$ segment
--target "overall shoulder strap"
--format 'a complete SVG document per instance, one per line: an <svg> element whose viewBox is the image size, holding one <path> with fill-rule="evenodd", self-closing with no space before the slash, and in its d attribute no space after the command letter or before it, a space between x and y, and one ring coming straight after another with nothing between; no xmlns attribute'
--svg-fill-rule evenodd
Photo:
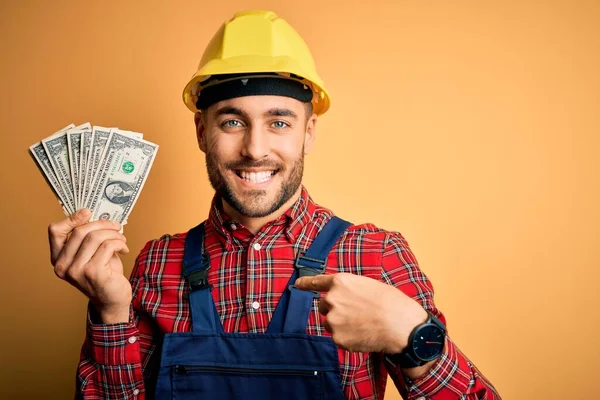
<svg viewBox="0 0 600 400"><path fill-rule="evenodd" d="M204 222L189 231L185 240L183 267L183 275L188 283L190 289L189 296L190 307L193 331L223 332L223 328L211 294L212 287L208 282L208 270L210 267L210 261L204 250L204 233L205 235Z"/></svg>
<svg viewBox="0 0 600 400"><path fill-rule="evenodd" d="M189 230L185 240L185 244L183 266L183 274L189 284L192 291L198 290L208 286L207 277L210 264L208 258L204 253L204 222Z"/></svg>
<svg viewBox="0 0 600 400"><path fill-rule="evenodd" d="M319 233L305 253L299 252L296 259L295 266L298 269L299 277L315 275L321 274L325 272L327 258L330 251L344 233L346 229L353 224L338 217L334 216Z"/></svg>
<svg viewBox="0 0 600 400"><path fill-rule="evenodd" d="M319 275L325 272L328 254L346 230L352 224L337 217L333 217L319 233L305 253L299 251L295 264L296 269L288 284L289 290L285 290L279 302L278 306L270 323L267 332L272 333L305 333L308 322L308 316L312 307L314 298L318 296L317 292L299 290L293 286L298 277Z"/></svg>

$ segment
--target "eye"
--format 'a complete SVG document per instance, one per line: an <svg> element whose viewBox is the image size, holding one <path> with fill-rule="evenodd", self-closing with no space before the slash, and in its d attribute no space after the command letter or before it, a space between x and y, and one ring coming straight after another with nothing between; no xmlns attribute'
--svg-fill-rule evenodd
<svg viewBox="0 0 600 400"><path fill-rule="evenodd" d="M290 126L287 122L280 120L278 121L273 122L272 126L279 129L282 129Z"/></svg>
<svg viewBox="0 0 600 400"><path fill-rule="evenodd" d="M224 122L223 122L221 126L223 127L230 128L236 128L242 126L241 122L238 120L228 120Z"/></svg>

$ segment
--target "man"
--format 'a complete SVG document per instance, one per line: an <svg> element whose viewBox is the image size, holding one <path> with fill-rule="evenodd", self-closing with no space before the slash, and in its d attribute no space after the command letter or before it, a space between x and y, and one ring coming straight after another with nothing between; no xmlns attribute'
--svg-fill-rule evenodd
<svg viewBox="0 0 600 400"><path fill-rule="evenodd" d="M433 287L421 271L403 236L369 224L354 226L313 202L302 182L304 156L313 150L317 118L329 108L329 99L306 44L290 26L272 12L240 12L222 26L205 49L198 71L183 91L184 102L194 113L199 148L205 155L210 181L216 192L207 220L185 233L165 236L147 243L138 256L129 281L124 275L118 254L130 251L117 223L110 221L89 222L90 211L84 209L49 227L51 258L57 275L82 291L90 300L87 331L77 375L79 398L278 399L383 399L388 372L402 395L410 399L498 399L495 389L451 341L446 331L443 316L433 303Z"/></svg>

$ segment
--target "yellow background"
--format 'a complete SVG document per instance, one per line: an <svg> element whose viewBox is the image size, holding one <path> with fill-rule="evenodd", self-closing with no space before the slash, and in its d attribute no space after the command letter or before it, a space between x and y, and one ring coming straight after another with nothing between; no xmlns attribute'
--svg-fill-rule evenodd
<svg viewBox="0 0 600 400"><path fill-rule="evenodd" d="M595 399L600 350L598 301L600 210L599 152L600 104L600 3L596 1L339 1L97 1L5 1L0 4L0 111L2 199L0 306L0 399L67 399L73 394L75 368L84 334L85 298L54 275L48 259L46 229L49 222L62 218L61 210L27 152L28 146L74 121L138 131L161 146L152 172L125 230L132 253L123 259L129 274L135 255L146 241L165 233L183 232L206 217L212 193L194 135L193 116L181 102L181 90L195 70L203 48L221 22L239 9L268 8L288 20L308 42L332 98L332 109L320 119L316 151L308 157L305 183L315 200L355 223L369 221L404 234L435 287L439 306L448 318L450 335L507 399ZM400 398L389 386L389 399Z"/></svg>

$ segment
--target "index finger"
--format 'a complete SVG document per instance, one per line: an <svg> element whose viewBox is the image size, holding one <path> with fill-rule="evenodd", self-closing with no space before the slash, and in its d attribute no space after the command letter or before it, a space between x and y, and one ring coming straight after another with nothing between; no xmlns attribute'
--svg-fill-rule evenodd
<svg viewBox="0 0 600 400"><path fill-rule="evenodd" d="M49 243L51 252L51 261L54 262L67 241L68 236L75 228L88 222L91 216L91 211L87 209L81 209L62 220L49 225L48 230Z"/></svg>
<svg viewBox="0 0 600 400"><path fill-rule="evenodd" d="M334 275L316 275L314 276L310 276L302 277L296 280L295 285L298 289L305 290L321 291L324 292L329 291L331 288L333 283Z"/></svg>

